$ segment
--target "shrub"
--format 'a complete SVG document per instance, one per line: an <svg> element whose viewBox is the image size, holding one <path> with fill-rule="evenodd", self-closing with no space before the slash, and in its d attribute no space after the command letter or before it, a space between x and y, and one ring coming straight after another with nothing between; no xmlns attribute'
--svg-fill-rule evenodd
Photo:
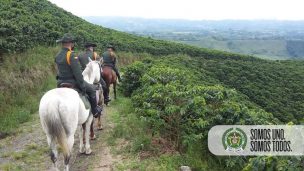
<svg viewBox="0 0 304 171"><path fill-rule="evenodd" d="M124 83L132 83L134 90L132 97L132 102L138 116L147 123L152 133L165 137L176 145L177 149L182 152L191 151L193 155L202 157L199 160L207 156L211 163L221 162L223 166L230 170L237 168L241 169L244 167L248 159L239 157L215 157L208 151L207 138L209 129L215 125L230 124L271 124L278 123L278 120L269 113L257 108L247 107L238 94L234 89L230 89L217 85L213 86L197 85L198 80L195 80L188 71L170 67L164 63L153 63L153 66L147 67L142 63L136 63L126 68L127 77L125 77ZM130 77L131 73L135 73L136 70L136 77ZM133 78L136 78L136 87ZM123 86L129 89L131 86Z"/></svg>
<svg viewBox="0 0 304 171"><path fill-rule="evenodd" d="M133 92L141 86L141 84L140 80L145 71L149 68L149 65L145 63L137 61L138 62L135 62L131 65L127 67L126 67L123 78L122 83L122 91L124 95L130 97Z"/></svg>

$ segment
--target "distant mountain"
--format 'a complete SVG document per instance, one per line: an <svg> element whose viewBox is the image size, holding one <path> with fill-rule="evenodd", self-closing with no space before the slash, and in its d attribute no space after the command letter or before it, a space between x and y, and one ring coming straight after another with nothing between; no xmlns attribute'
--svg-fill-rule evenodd
<svg viewBox="0 0 304 171"><path fill-rule="evenodd" d="M93 23L118 30L128 32L137 35L159 39L175 41L202 47L252 55L264 58L275 59L299 59L304 58L304 21L289 21L267 20L225 20L215 21L203 20L199 21L189 20L167 19L149 19L139 18L117 17L84 17L84 19Z"/></svg>
<svg viewBox="0 0 304 171"><path fill-rule="evenodd" d="M230 30L228 29L237 30L260 31L267 30L280 31L302 31L304 34L304 21L291 21L269 20L195 20L173 19L150 19L130 17L115 17L93 16L85 16L84 19L90 22L112 28L125 31L127 30L132 31L149 31L147 30L160 31L168 30L175 31L183 31L200 30L204 29L209 30L215 29L222 30Z"/></svg>

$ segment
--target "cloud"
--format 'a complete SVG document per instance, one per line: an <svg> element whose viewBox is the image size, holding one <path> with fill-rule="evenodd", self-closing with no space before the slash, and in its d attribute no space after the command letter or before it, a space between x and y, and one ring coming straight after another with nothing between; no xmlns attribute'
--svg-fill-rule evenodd
<svg viewBox="0 0 304 171"><path fill-rule="evenodd" d="M217 19L215 20L224 19L270 19L293 20L304 20L304 13L300 11L304 4L303 0L110 0L64 0L49 0L52 2L68 11L69 11L78 16L121 16L132 17L155 18L170 18L193 19Z"/></svg>

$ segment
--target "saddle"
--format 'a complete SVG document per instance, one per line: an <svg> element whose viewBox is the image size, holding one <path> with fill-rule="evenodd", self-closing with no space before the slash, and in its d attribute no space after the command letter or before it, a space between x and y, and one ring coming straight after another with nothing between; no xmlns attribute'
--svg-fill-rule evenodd
<svg viewBox="0 0 304 171"><path fill-rule="evenodd" d="M73 84L69 83L61 83L59 86L59 88L70 88L75 89L75 86Z"/></svg>
<svg viewBox="0 0 304 171"><path fill-rule="evenodd" d="M85 94L81 93L80 92L73 84L69 83L62 83L57 87L62 88L69 88L73 89L78 92L80 98L83 102L85 106L85 107L87 110L91 108L91 106L89 100L88 100L89 98L87 94L83 95Z"/></svg>

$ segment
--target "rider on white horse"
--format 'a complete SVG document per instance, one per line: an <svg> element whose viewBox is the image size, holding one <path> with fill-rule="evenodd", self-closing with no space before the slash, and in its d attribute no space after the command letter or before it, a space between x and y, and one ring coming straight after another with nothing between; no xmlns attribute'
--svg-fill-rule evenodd
<svg viewBox="0 0 304 171"><path fill-rule="evenodd" d="M103 58L99 59L100 58L96 52L94 50L97 46L97 45L93 43L88 42L84 45L85 49L86 50L82 53L78 55L78 59L81 65L81 69L83 70L85 69L87 64L88 64L90 60L103 60L101 59ZM100 81L101 85L103 90L105 101L109 101L108 97L106 93L108 91L106 83L102 77L101 76Z"/></svg>
<svg viewBox="0 0 304 171"><path fill-rule="evenodd" d="M51 149L51 159L53 162L56 169L58 171L57 164L58 155L57 144L61 147L64 157L65 170L69 171L69 163L74 142L74 136L78 126L80 126L79 139L80 137L79 153L91 154L92 151L90 147L89 131L93 120L93 116L89 109L87 109L83 101L76 90L72 89L63 87L65 88L56 88L45 93L41 99L39 107L39 114L42 127L47 137L47 141ZM100 81L100 66L99 61L90 61L81 75L79 64L73 54L70 50L72 46L73 39L69 35L65 35L63 39L59 40L63 43L63 49L57 56L56 61L59 71L59 84L74 85L84 89L86 88L85 84L89 85ZM60 79L63 75L69 73L69 79ZM84 132L85 138L85 144L83 137L83 128L85 128ZM72 76L76 78L73 81ZM88 82L87 84L84 80Z"/></svg>
<svg viewBox="0 0 304 171"><path fill-rule="evenodd" d="M70 49L72 49L74 45L74 41L73 36L69 34L65 34L62 39L56 41L62 43L62 49L57 55L55 61L57 65L58 71L57 82L58 80L58 87L59 87L64 83L72 84L75 88L79 89L82 93L86 93L89 97L89 101L91 105L91 109L94 117L98 117L101 113L102 112L102 108L101 107L97 105L96 98L96 93L94 87L83 79L82 73L78 59L74 54L74 52Z"/></svg>

